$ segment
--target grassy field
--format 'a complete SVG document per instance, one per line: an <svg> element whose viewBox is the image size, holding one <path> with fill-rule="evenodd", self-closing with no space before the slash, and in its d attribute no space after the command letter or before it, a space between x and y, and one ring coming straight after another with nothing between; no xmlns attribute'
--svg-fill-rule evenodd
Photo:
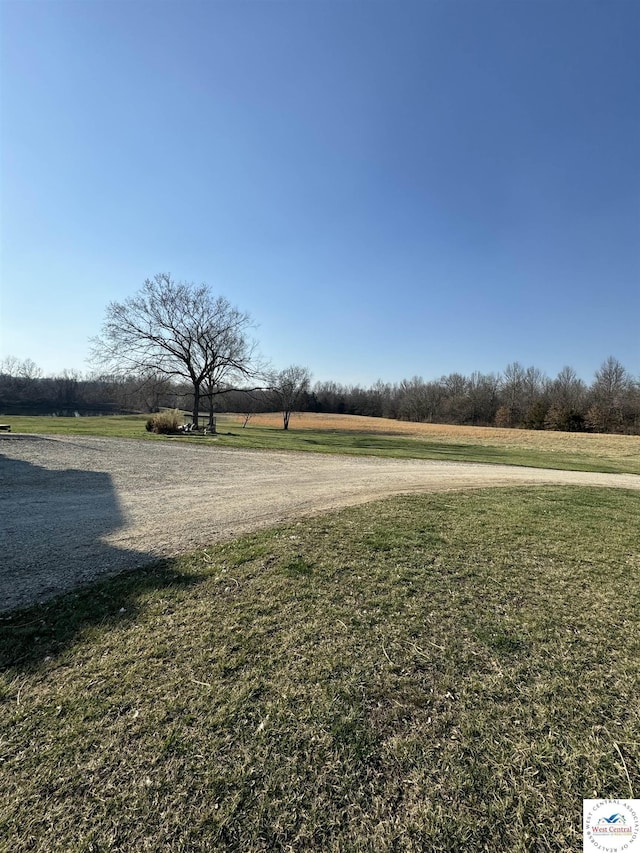
<svg viewBox="0 0 640 853"><path fill-rule="evenodd" d="M237 415L218 415L218 435L214 437L166 437L150 435L143 429L148 416L118 416L94 418L12 417L0 415L0 420L11 423L13 432L79 435L101 435L167 441L195 441L212 445L262 449L299 451L510 464L571 470L596 471L615 473L640 473L640 436L625 436L417 424L384 419L344 415L305 414L293 416L290 431L282 431L282 417L276 414L254 416L245 429Z"/></svg>
<svg viewBox="0 0 640 853"><path fill-rule="evenodd" d="M640 494L615 490L535 488L404 497L355 508L257 534L138 571L0 620L0 851L28 851L346 851L579 851L582 798L640 796Z"/></svg>
<svg viewBox="0 0 640 853"><path fill-rule="evenodd" d="M139 415L88 417L18 416L0 414L0 421L9 424L13 433L68 435L105 436L129 438L144 438L157 439L162 438L146 432L145 424L150 415Z"/></svg>

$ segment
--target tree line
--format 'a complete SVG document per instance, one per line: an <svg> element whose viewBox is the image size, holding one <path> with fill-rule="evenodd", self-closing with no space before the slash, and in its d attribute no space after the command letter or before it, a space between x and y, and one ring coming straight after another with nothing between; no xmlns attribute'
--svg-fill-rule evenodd
<svg viewBox="0 0 640 853"><path fill-rule="evenodd" d="M362 415L418 422L541 429L640 434L640 383L612 356L604 361L588 386L571 367L565 367L552 379L536 368L525 368L515 361L501 373L463 375L456 372L430 381L417 376L397 383L377 382L367 387L322 380L312 385L304 368L287 368L283 374L301 370L303 375L295 374L276 391L266 388L247 390L229 387L215 399L215 411L240 413L248 420L256 413L283 409L288 424L293 411ZM175 381L156 373L121 375L92 374L84 376L75 371L65 371L57 376L45 377L33 362L8 358L0 363L0 410L5 414L38 414L79 415L125 413L152 413L164 408L193 409L193 392L187 383Z"/></svg>
<svg viewBox="0 0 640 853"><path fill-rule="evenodd" d="M305 407L307 411L382 417L415 422L553 430L576 432L602 432L640 434L640 384L615 357L609 357L602 363L590 385L584 382L572 367L565 367L552 379L535 367L525 367L517 362L510 363L503 372L486 374L475 372L468 376L456 372L430 381L417 376L394 383L379 381L368 387L330 382L316 382L306 396ZM236 392L228 401L229 411L269 411L269 400Z"/></svg>
<svg viewBox="0 0 640 853"><path fill-rule="evenodd" d="M312 383L309 369L296 365L277 371L261 357L251 334L251 318L222 297L214 297L207 286L177 283L166 273L146 281L137 294L121 303L109 303L101 332L92 342L93 372L86 377L72 370L47 378L32 360L4 359L0 364L0 410L5 414L42 414L77 415L159 411L162 407L190 409L196 428L203 406L210 418L222 411L243 413L245 425L253 413L280 409L287 430L292 412L301 411L362 415L431 423L640 434L640 382L613 355L605 359L589 386L567 365L552 379L537 368L513 362L500 373L450 374L430 381L417 376L394 383L377 382L367 388L329 381Z"/></svg>

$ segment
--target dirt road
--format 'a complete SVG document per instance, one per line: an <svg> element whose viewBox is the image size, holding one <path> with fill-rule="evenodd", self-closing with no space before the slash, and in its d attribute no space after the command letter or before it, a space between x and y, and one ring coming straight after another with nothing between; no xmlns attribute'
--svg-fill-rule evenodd
<svg viewBox="0 0 640 853"><path fill-rule="evenodd" d="M177 443L102 438L27 436L0 435L0 610L9 610L45 599L96 578L147 563L158 556L172 555L285 520L400 493L510 485L573 484L640 489L640 476L556 471L507 466L241 450Z"/></svg>

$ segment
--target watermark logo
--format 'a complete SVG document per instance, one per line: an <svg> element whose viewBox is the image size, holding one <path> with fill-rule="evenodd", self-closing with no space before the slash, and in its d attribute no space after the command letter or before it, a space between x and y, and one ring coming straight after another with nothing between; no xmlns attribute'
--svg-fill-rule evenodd
<svg viewBox="0 0 640 853"><path fill-rule="evenodd" d="M617 853L622 850L626 853L640 853L640 800L636 799L627 800L609 799L584 799L583 804L583 853Z"/></svg>

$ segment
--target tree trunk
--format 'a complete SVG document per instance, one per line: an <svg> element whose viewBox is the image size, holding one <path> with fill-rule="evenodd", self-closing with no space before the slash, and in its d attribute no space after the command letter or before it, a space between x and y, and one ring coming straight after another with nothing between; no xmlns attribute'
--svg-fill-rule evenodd
<svg viewBox="0 0 640 853"><path fill-rule="evenodd" d="M194 396L192 418L193 427L197 429L199 425L199 416L200 394L200 387L198 383L198 385L194 384Z"/></svg>
<svg viewBox="0 0 640 853"><path fill-rule="evenodd" d="M211 432L215 432L214 423L215 410L214 407L214 396L213 392L210 392L209 397L209 429Z"/></svg>

